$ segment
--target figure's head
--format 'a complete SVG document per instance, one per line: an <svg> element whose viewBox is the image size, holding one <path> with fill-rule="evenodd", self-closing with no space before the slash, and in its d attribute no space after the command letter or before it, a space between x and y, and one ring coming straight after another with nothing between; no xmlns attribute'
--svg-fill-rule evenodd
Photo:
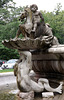
<svg viewBox="0 0 64 100"><path fill-rule="evenodd" d="M22 12L20 16L20 20L25 18L26 16L25 12Z"/></svg>
<svg viewBox="0 0 64 100"><path fill-rule="evenodd" d="M30 6L31 11L34 12L38 10L38 8L36 4L34 4Z"/></svg>
<svg viewBox="0 0 64 100"><path fill-rule="evenodd" d="M27 17L31 12L32 12L30 8L31 7L26 6L28 7L25 7L24 11L25 11Z"/></svg>

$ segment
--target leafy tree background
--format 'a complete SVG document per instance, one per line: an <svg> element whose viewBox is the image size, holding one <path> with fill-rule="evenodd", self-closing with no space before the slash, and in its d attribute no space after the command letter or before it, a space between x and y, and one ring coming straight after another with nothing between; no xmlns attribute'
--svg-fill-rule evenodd
<svg viewBox="0 0 64 100"><path fill-rule="evenodd" d="M19 54L18 54L17 50L9 49L3 46L2 44L2 40L7 39L14 38L18 29L19 24L20 22L19 21L19 17L21 13L23 10L23 8L21 7L15 7L15 2L14 4L13 0L0 0L0 59L5 59L6 60L19 58Z"/></svg>
<svg viewBox="0 0 64 100"><path fill-rule="evenodd" d="M4 59L7 60L15 58L19 58L19 54L18 54L17 50L9 49L3 46L2 44L2 40L7 39L14 38L18 29L18 27L21 22L19 21L19 17L24 8L20 7L16 7L15 4L16 3L12 1L14 0L0 0L0 59ZM42 10L41 12L45 20L45 23L49 23L52 28L53 32L53 33L58 39L61 44L64 44L64 10L62 11L61 9L62 7L60 3L58 3L56 8L55 8L53 12L47 12ZM22 35L19 37L22 38Z"/></svg>

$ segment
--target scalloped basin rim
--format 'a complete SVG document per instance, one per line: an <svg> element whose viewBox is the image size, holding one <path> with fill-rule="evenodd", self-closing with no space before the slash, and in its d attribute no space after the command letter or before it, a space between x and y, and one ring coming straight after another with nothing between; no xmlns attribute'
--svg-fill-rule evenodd
<svg viewBox="0 0 64 100"><path fill-rule="evenodd" d="M2 41L2 44L8 48L22 50L30 50L43 49L47 47L49 45L44 44L44 41L39 38L33 39L27 38L29 39L23 39L17 38L19 39L14 39L6 40ZM64 45L62 44L58 44L60 45L54 45L49 48L47 48L47 52L50 53L64 53Z"/></svg>

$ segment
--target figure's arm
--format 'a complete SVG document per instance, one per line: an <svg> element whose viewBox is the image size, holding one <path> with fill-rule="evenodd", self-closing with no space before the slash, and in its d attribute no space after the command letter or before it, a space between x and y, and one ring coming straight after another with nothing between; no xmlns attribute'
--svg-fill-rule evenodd
<svg viewBox="0 0 64 100"><path fill-rule="evenodd" d="M17 62L14 66L14 75L17 76L18 68L18 64Z"/></svg>
<svg viewBox="0 0 64 100"><path fill-rule="evenodd" d="M41 12L39 12L40 17L43 22L44 20L44 18Z"/></svg>
<svg viewBox="0 0 64 100"><path fill-rule="evenodd" d="M44 26L45 26L44 18L41 12L39 12L39 13L41 20L42 21Z"/></svg>

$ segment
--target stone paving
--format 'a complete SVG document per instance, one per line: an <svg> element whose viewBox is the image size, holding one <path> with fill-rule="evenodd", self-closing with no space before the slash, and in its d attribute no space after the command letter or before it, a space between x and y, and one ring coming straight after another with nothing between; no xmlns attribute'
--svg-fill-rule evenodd
<svg viewBox="0 0 64 100"><path fill-rule="evenodd" d="M13 72L9 72L5 73L0 73L0 91L6 90L11 89L9 90L17 88L16 79L16 77L15 77Z"/></svg>

